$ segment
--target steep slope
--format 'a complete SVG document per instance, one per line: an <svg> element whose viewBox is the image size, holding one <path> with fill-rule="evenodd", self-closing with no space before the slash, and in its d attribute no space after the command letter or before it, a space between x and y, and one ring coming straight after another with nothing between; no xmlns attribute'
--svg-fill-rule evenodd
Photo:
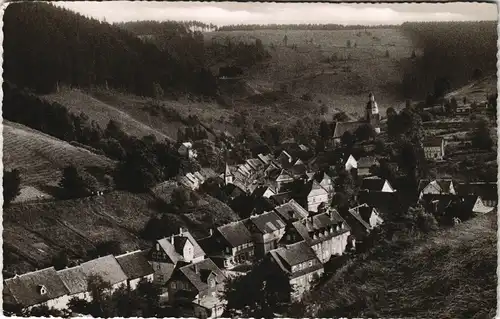
<svg viewBox="0 0 500 319"><path fill-rule="evenodd" d="M122 125L123 130L129 134L140 137L153 134L160 140L168 139L174 140L163 131L165 126L157 128L161 124L155 121L156 126L152 126L155 116L148 116L147 112L142 108L135 105L135 109L128 104L122 103L110 104L102 101L83 91L74 89L64 89L56 93L42 96L42 98L50 102L56 102L68 108L69 111L76 114L83 112L92 120L95 120L104 130L110 119L117 121ZM146 104L143 98L142 103ZM137 97L136 100L141 99Z"/></svg>
<svg viewBox="0 0 500 319"><path fill-rule="evenodd" d="M466 222L452 229L441 231L424 240L416 240L386 247L366 256L356 258L343 267L322 287L310 296L311 300L322 300L322 303L314 302L316 310L313 315L323 317L388 317L392 316L426 318L492 318L495 314L496 297L497 225L497 214L494 212Z"/></svg>
<svg viewBox="0 0 500 319"><path fill-rule="evenodd" d="M96 154L84 148L74 146L66 142L27 127L20 124L4 120L3 123L3 134L4 146L3 153L3 163L5 168L9 169L18 168L20 171L23 185L41 186L59 180L61 176L61 170L68 165L74 165L78 167L96 167L104 169L110 168L114 165L113 161L102 155Z"/></svg>

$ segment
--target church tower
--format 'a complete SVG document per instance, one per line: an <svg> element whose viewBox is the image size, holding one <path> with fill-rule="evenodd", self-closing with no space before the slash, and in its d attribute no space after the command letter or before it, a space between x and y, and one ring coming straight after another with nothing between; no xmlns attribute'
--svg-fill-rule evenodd
<svg viewBox="0 0 500 319"><path fill-rule="evenodd" d="M367 102L366 109L366 122L370 124L374 129L377 134L380 133L380 116L377 103L376 102L373 93L369 93L369 101Z"/></svg>
<svg viewBox="0 0 500 319"><path fill-rule="evenodd" d="M230 168L226 163L225 167L224 178L225 185L232 184L233 182L233 174L231 172Z"/></svg>

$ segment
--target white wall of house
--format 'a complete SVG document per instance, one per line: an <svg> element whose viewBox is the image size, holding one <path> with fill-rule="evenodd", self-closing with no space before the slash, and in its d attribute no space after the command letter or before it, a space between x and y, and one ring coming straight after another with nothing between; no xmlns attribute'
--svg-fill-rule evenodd
<svg viewBox="0 0 500 319"><path fill-rule="evenodd" d="M354 168L357 168L357 162L352 155L350 155L345 164L345 168L348 172L349 171Z"/></svg>
<svg viewBox="0 0 500 319"><path fill-rule="evenodd" d="M129 280L129 287L131 290L135 290L137 287L140 281L144 278L149 281L152 282L154 279L154 274L151 274L144 277L137 278L135 279Z"/></svg>
<svg viewBox="0 0 500 319"><path fill-rule="evenodd" d="M382 188L382 192L393 192L395 191L387 181L385 181L383 186Z"/></svg>
<svg viewBox="0 0 500 319"><path fill-rule="evenodd" d="M316 192L316 190L314 190L308 195L307 200L307 209L308 211L317 212L318 208L318 207L321 203L325 203L328 202L329 195L327 191L320 192Z"/></svg>

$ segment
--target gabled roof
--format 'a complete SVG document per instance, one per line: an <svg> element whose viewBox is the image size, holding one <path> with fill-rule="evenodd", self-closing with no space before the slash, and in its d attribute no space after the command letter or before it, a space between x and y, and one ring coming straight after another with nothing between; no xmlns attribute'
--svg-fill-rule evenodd
<svg viewBox="0 0 500 319"><path fill-rule="evenodd" d="M485 206L482 201L480 196L474 195L463 196L463 201L464 209L467 211L471 211L474 213L478 213L483 214L491 212L494 208Z"/></svg>
<svg viewBox="0 0 500 319"><path fill-rule="evenodd" d="M188 231L184 231L182 234L178 234L174 235L161 239L157 240L157 242L167 255L174 264L179 261L183 261L182 251L178 251L178 246L183 243L180 242L181 239L184 243L188 240L193 246L193 258L201 257L205 255L205 253L194 238ZM172 245L172 236L174 241L174 245Z"/></svg>
<svg viewBox="0 0 500 319"><path fill-rule="evenodd" d="M362 157L357 160L357 167L358 169L363 168L370 168L374 165L378 165L379 163L376 157L372 156L365 156L367 157Z"/></svg>
<svg viewBox="0 0 500 319"><path fill-rule="evenodd" d="M383 189L384 185L386 182L386 180L379 177L367 177L362 180L361 189L365 190L376 191L380 191Z"/></svg>
<svg viewBox="0 0 500 319"><path fill-rule="evenodd" d="M140 278L150 275L154 273L154 271L151 265L147 259L147 251L142 251L138 250L140 251L136 251L117 256L116 259L129 280Z"/></svg>
<svg viewBox="0 0 500 319"><path fill-rule="evenodd" d="M108 255L103 257L102 257L85 262L80 265L83 271L87 277L94 275L100 276L103 280L113 285L127 280L127 276L123 271L121 267L113 255Z"/></svg>
<svg viewBox="0 0 500 319"><path fill-rule="evenodd" d="M279 229L285 229L285 223L275 212L271 211L270 212L266 212L260 215L250 217L247 221L253 224L260 233L264 234L271 233Z"/></svg>
<svg viewBox="0 0 500 319"><path fill-rule="evenodd" d="M196 263L190 264L179 268L179 270L185 277L189 282L191 282L198 292L206 290L209 286L207 282L208 276L211 273L213 273L217 284L223 283L225 277L223 273L216 265L211 259L208 258L203 260Z"/></svg>
<svg viewBox="0 0 500 319"><path fill-rule="evenodd" d="M253 158L246 160L246 163L250 166L255 170L256 170L262 167L265 164L262 161L256 158Z"/></svg>
<svg viewBox="0 0 500 319"><path fill-rule="evenodd" d="M186 142L182 143L182 147L183 146L187 148L192 148L192 143L190 142Z"/></svg>
<svg viewBox="0 0 500 319"><path fill-rule="evenodd" d="M356 207L349 209L348 211L365 229L369 230L372 228L369 223L369 218L373 212L373 208L365 204L363 204Z"/></svg>
<svg viewBox="0 0 500 319"><path fill-rule="evenodd" d="M258 198L262 197L265 193L265 192L269 190L270 191L274 194L275 193L273 189L268 186L259 186L253 191L252 195L254 198Z"/></svg>
<svg viewBox="0 0 500 319"><path fill-rule="evenodd" d="M329 192L324 188L317 182L317 181L313 179L305 184L302 192L301 193L307 196L308 196L313 193L316 194L322 194L322 193L326 194Z"/></svg>
<svg viewBox="0 0 500 319"><path fill-rule="evenodd" d="M422 192L425 188L429 187L428 191L431 192L435 192L445 194L449 193L454 182L450 179L439 179L431 181L427 180L421 180L419 184L419 191Z"/></svg>
<svg viewBox="0 0 500 319"><path fill-rule="evenodd" d="M457 187L456 191L462 196L469 195L476 195L480 196L484 200L491 200L498 201L498 187L496 182L474 182L472 183L460 183Z"/></svg>
<svg viewBox="0 0 500 319"><path fill-rule="evenodd" d="M292 199L292 193L290 192L282 192L284 193L279 193L274 195L270 197L275 203L279 205Z"/></svg>
<svg viewBox="0 0 500 319"><path fill-rule="evenodd" d="M221 235L233 248L240 246L244 244L252 242L252 236L250 232L246 227L242 221L237 221L218 227L217 229Z"/></svg>
<svg viewBox="0 0 500 319"><path fill-rule="evenodd" d="M88 279L80 266L75 266L77 267L68 268L57 271L60 278L68 290L70 295L72 295L86 292L88 289Z"/></svg>
<svg viewBox="0 0 500 319"><path fill-rule="evenodd" d="M304 241L300 241L300 242L284 246L286 247L281 247L271 251L272 255L279 256L281 260L289 266L293 266L310 260L317 259L316 255L309 245Z"/></svg>
<svg viewBox="0 0 500 319"><path fill-rule="evenodd" d="M350 122L338 122L335 124L335 128L333 134L333 138L335 139L339 139L342 137L344 133L348 131L353 134L360 127L368 123L360 121L352 121Z"/></svg>
<svg viewBox="0 0 500 319"><path fill-rule="evenodd" d="M297 220L302 219L308 216L309 215L308 211L301 206L293 199L290 200L290 201L286 203L279 206L275 207L275 209L278 213L285 221L292 220Z"/></svg>
<svg viewBox="0 0 500 319"><path fill-rule="evenodd" d="M58 298L65 295L69 294L69 291L64 284L53 267L52 267L28 273L4 280L4 293L10 294L13 300L18 304L27 307L40 304L49 300ZM46 292L42 295L41 290L42 286L45 288Z"/></svg>
<svg viewBox="0 0 500 319"><path fill-rule="evenodd" d="M268 154L264 155L265 154L258 154L257 156L264 164L268 164L272 161L272 157Z"/></svg>

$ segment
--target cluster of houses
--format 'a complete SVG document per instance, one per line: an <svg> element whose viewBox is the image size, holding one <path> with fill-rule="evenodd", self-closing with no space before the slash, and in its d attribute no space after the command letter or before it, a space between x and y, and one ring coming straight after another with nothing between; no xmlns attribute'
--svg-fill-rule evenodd
<svg viewBox="0 0 500 319"><path fill-rule="evenodd" d="M204 318L221 316L224 310L224 301L220 298L226 279L248 273L257 262L266 262L266 267L286 275L293 289L290 298L300 300L303 295L325 271L325 264L362 244L368 234L384 222L382 217L397 209L397 190L385 179L375 176L373 168L379 165L377 158L369 156L358 158L345 153L340 160L342 168L362 178L357 199L359 205L339 212L330 205L335 192L333 179L326 172L316 172L313 168L315 159L307 160L308 148L297 143L287 143L294 147L284 148L279 155L261 154L238 165L226 165L221 175L207 168L178 177L177 182L166 182L158 186L158 192L181 185L194 191L209 179L217 181L230 200L242 195L250 197L255 202L259 199L269 203L263 210L250 209L249 217L210 229L208 237L195 239L188 230L180 228L179 233L155 241L149 249L116 256L109 255L92 260L75 267L58 270L51 267L4 280L4 303L18 305L28 308L43 304L60 309L65 308L72 297L90 299L87 279L94 274L100 276L115 289L123 285L134 290L142 278L158 283L162 288L162 300L184 311L184 315ZM457 183L451 180L427 180L420 183L419 198L425 209L434 214L454 221L493 210L497 203L497 183ZM379 119L378 108L372 93L366 108L366 119L358 122L338 123L334 134L367 124L372 125L378 134ZM433 139L423 143L426 157L434 160L444 158L444 140ZM179 149L180 155L194 159L197 155L190 143L183 143Z"/></svg>

